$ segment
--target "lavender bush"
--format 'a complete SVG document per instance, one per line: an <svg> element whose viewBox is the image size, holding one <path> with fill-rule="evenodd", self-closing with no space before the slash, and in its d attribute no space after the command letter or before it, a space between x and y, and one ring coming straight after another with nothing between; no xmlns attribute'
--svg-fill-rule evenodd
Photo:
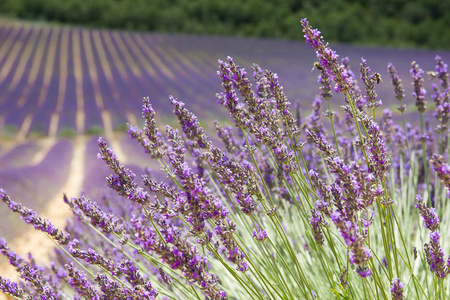
<svg viewBox="0 0 450 300"><path fill-rule="evenodd" d="M235 128L215 122L218 137L223 141L222 148L213 143L184 103L170 97L181 130L166 126L164 133L157 126L151 101L145 97L143 105L144 128L129 126L128 131L152 159L158 161L165 176L150 170L139 180L133 172L124 166L102 138L98 140L99 156L113 172L105 180L114 193L93 201L86 195L79 198L63 198L77 216L62 231L11 199L4 190L0 190L0 198L11 210L20 214L25 222L46 233L58 246L52 266L37 266L32 257L25 259L17 256L4 240L0 241L0 250L17 269L22 280L16 282L0 277L1 290L15 298L46 299L309 299L444 299L449 296L449 283L445 279L450 272L447 213L450 182L449 149L448 145L449 95L447 64L436 56L436 69L428 73L433 83L435 127L428 120L424 72L415 61L411 66L413 97L421 120L418 128L405 122L406 98L404 87L392 63L387 66L402 118L401 124L395 124L391 110L381 111L382 102L374 89L382 80L380 74L371 72L366 60L362 58L359 77L351 70L347 59L340 59L324 40L320 32L303 19L301 23L305 39L316 52L320 95L313 101L311 114L303 119L298 106L293 110L275 73L253 66L253 85L244 70L230 58L219 62L219 75L224 91L217 94L218 102L229 110ZM333 100L343 106L340 112L331 110Z"/></svg>

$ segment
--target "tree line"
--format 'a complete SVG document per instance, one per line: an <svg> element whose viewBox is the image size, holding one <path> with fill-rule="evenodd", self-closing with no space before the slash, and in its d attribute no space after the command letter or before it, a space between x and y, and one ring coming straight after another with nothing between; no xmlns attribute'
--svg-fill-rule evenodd
<svg viewBox="0 0 450 300"><path fill-rule="evenodd" d="M294 39L301 39L300 19L306 17L314 27L319 27L329 41L371 45L385 45L405 47L450 48L450 35L447 30L450 26L450 1L434 0L305 0L229 0L225 1L205 0L92 0L88 1L74 0L2 0L0 4L0 14L11 17L97 27L177 33L183 33Z"/></svg>

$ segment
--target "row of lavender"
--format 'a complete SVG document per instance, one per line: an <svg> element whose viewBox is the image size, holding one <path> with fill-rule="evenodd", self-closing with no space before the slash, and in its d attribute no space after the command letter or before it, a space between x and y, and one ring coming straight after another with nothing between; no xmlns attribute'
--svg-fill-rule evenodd
<svg viewBox="0 0 450 300"><path fill-rule="evenodd" d="M48 27L33 27L22 25L0 25L0 127L9 124L23 130L24 136L34 131L53 135L65 128L82 134L91 128L115 129L128 122L135 122L139 114L138 109L141 97L150 95L155 108L165 113L170 112L167 95L172 94L190 104L194 112L202 119L211 119L209 112L216 111L215 101L214 76L218 57L231 55L248 67L254 62L268 69L277 69L291 99L310 102L315 93L314 80L309 71L314 59L305 45L298 42L193 36L181 36L72 28ZM406 76L408 64L412 58L429 57L427 52L400 50L351 48L343 46L338 50L343 50L353 59L360 57L362 52L382 75L385 71L386 61L398 56L400 75ZM382 99L389 101L389 87L385 85L378 90ZM431 68L432 61L428 59L421 62L424 66ZM108 113L112 122L104 118L104 112ZM298 68L291 68L293 62L299 64ZM443 58L447 59L448 53L442 53Z"/></svg>

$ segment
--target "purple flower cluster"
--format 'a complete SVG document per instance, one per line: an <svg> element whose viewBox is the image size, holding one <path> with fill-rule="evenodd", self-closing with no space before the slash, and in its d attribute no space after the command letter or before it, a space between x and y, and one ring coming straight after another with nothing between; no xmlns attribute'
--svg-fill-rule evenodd
<svg viewBox="0 0 450 300"><path fill-rule="evenodd" d="M435 154L434 153L430 161L438 177L445 186L450 190L450 166L448 163L444 163L443 157L439 155Z"/></svg>
<svg viewBox="0 0 450 300"><path fill-rule="evenodd" d="M372 255L371 251L368 247L364 245L365 236L359 234L359 229L358 225L350 220L346 220L340 212L336 211L331 214L331 218L334 223L338 229L346 244L349 248L349 261L353 264L358 265L357 271L361 277L366 277L371 275L370 269L368 269L367 264L369 260Z"/></svg>
<svg viewBox="0 0 450 300"><path fill-rule="evenodd" d="M433 232L437 230L439 226L440 221L435 211L435 207L429 208L427 208L423 202L422 196L418 195L416 197L417 201L416 208L418 208L421 215L423 219L423 223L425 227L426 228Z"/></svg>
<svg viewBox="0 0 450 300"><path fill-rule="evenodd" d="M187 138L193 141L195 146L202 148L207 148L210 143L207 138L207 137L202 128L201 128L196 116L187 110L184 103L178 101L172 97L170 97L171 102L174 107L174 113L177 117L179 122L182 127L182 131L185 133Z"/></svg>
<svg viewBox="0 0 450 300"><path fill-rule="evenodd" d="M416 100L416 105L419 112L423 113L426 109L426 104L425 99L426 91L424 87L423 86L424 79L423 78L423 74L424 72L414 60L411 65L410 73L413 79L413 83L414 90L413 95Z"/></svg>
<svg viewBox="0 0 450 300"><path fill-rule="evenodd" d="M152 158L160 158L164 155L164 150L162 149L164 145L162 140L161 135L156 125L155 118L155 113L148 97L143 98L143 110L142 115L145 120L144 130L143 131L134 126L128 125L128 131L131 137L138 141L143 148L145 149L146 153L150 154Z"/></svg>
<svg viewBox="0 0 450 300"><path fill-rule="evenodd" d="M423 220L425 227L430 230L430 243L424 243L424 249L426 260L430 268L430 270L436 274L438 278L443 279L450 273L450 255L446 263L444 256L445 256L444 251L440 245L439 241L440 235L438 228L439 228L440 221L435 212L435 208L427 208L423 202L421 195L416 195L417 203L416 208L418 208Z"/></svg>
<svg viewBox="0 0 450 300"><path fill-rule="evenodd" d="M436 71L434 75L436 77L440 80L440 84L443 89L448 89L449 85L449 81L448 83L449 78L448 69L448 65L443 61L439 55L436 55L435 59L436 63L435 69Z"/></svg>
<svg viewBox="0 0 450 300"><path fill-rule="evenodd" d="M388 63L388 71L390 75L392 83L394 87L394 92L397 100L400 101L405 98L405 90L403 86L402 81L398 76L397 70L396 69L392 63ZM407 106L401 106L400 108L399 106L399 111L405 111L406 107Z"/></svg>
<svg viewBox="0 0 450 300"><path fill-rule="evenodd" d="M323 137L325 136L322 122L320 120L321 114L321 106L322 102L320 98L316 97L312 104L313 109L309 117L306 118L305 123L301 126L306 130L312 132L313 132L318 136Z"/></svg>
<svg viewBox="0 0 450 300"><path fill-rule="evenodd" d="M321 226L326 226L326 222L323 220L322 216L317 210L313 209L311 211L310 223L312 227L314 238L318 245L323 245L324 241L323 233L322 230Z"/></svg>
<svg viewBox="0 0 450 300"><path fill-rule="evenodd" d="M67 244L69 240L69 236L64 232L55 227L49 220L44 221L39 217L37 213L32 210L22 206L21 204L17 203L10 199L10 198L3 189L0 189L0 198L2 202L6 204L10 210L19 214L22 220L28 224L32 225L36 229L41 231L47 234L57 241L62 245Z"/></svg>
<svg viewBox="0 0 450 300"><path fill-rule="evenodd" d="M448 127L447 125L450 119L450 99L449 101L450 93L450 89L448 83L448 79L449 75L447 70L448 66L442 60L440 56L435 56L436 63L435 72L428 72L432 78L438 78L440 82L440 88L434 83L432 84L433 92L432 96L431 96L435 103L436 109L433 113L439 123L437 126L436 131L438 133L443 133L447 131Z"/></svg>
<svg viewBox="0 0 450 300"><path fill-rule="evenodd" d="M433 114L439 122L436 129L436 133L443 133L448 130L447 125L450 119L450 102L449 104L450 91L448 88L441 93L434 83L432 87L434 91L432 95L432 99L433 99L436 105L436 109Z"/></svg>
<svg viewBox="0 0 450 300"><path fill-rule="evenodd" d="M0 290L6 294L15 297L22 298L24 293L23 289L20 288L17 283L10 280L6 278L4 278L0 276Z"/></svg>
<svg viewBox="0 0 450 300"><path fill-rule="evenodd" d="M402 300L404 299L404 295L403 291L404 287L403 283L397 278L393 278L392 282L391 283L391 287L392 299L395 300Z"/></svg>
<svg viewBox="0 0 450 300"><path fill-rule="evenodd" d="M441 236L438 230L437 230L430 233L430 243L424 243L424 250L427 263L429 264L430 270L436 274L438 278L443 279L450 273L450 256L446 263L444 256L444 250L440 247L439 239Z"/></svg>
<svg viewBox="0 0 450 300"><path fill-rule="evenodd" d="M288 109L290 104L287 100L282 89L279 85L277 76L267 70L263 76L257 67L255 67L255 79L258 82L263 82L268 86L264 93L258 94L250 90L251 86L244 76L245 74L239 67L234 64L233 60L229 57L228 62L219 61L219 69L218 74L221 78L225 92L218 94L219 102L227 108L236 124L241 130L247 130L266 146L271 149L273 154L276 158L280 172L294 172L299 168L294 159L294 153L285 145L289 142L288 138L297 133L296 123L291 112ZM234 88L237 88L244 97L248 108L247 110L240 103ZM285 124L285 130L281 129L279 123Z"/></svg>
<svg viewBox="0 0 450 300"><path fill-rule="evenodd" d="M377 99L378 96L375 90L375 83L379 84L381 77L379 73L370 74L370 68L368 67L365 59L361 57L361 64L360 68L361 78L362 81L366 87L365 102L368 108L374 110L378 107L382 105L382 101Z"/></svg>
<svg viewBox="0 0 450 300"><path fill-rule="evenodd" d="M313 29L309 24L306 18L301 20L302 30L304 34L305 41L311 45L311 47L315 49L317 58L318 58L321 68L327 70L328 75L337 83L334 89L336 93L343 92L347 92L353 88L353 81L347 70L344 65L340 64L338 60L338 56L335 51L328 47L328 43L326 43L321 35L321 32L317 29Z"/></svg>
<svg viewBox="0 0 450 300"><path fill-rule="evenodd" d="M0 252L9 259L10 264L14 267L19 274L20 278L26 281L19 287L16 283L6 279L0 279L1 282L0 289L5 292L11 295L23 297L27 293L29 298L49 299L61 299L63 294L61 292L59 283L50 276L45 274L43 269L35 264L34 258L30 255L28 260L24 259L10 249L7 243L4 239L0 239Z"/></svg>

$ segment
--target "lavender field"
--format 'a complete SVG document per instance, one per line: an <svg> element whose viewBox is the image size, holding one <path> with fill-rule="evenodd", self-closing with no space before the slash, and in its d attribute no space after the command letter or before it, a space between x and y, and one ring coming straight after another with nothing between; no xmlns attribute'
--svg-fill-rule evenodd
<svg viewBox="0 0 450 300"><path fill-rule="evenodd" d="M186 35L176 35L40 25L0 21L0 185L14 200L22 203L49 218L56 218L61 226L70 213L62 201L63 193L73 196L88 195L94 199L107 192L105 178L111 172L98 157L98 136L104 137L122 162L140 176L148 168L159 170L159 165L146 156L141 147L126 135L126 124L141 125L142 98L148 96L157 114L156 119L162 129L164 124L174 125L178 122L173 115L169 95L179 99L197 116L207 132L214 136L213 119L228 122L228 112L217 102L216 93L222 91L221 78L217 75L218 59L224 60L229 56L251 74L252 63L276 73L291 104L298 102L305 116L311 112L314 99L320 92L314 63L317 59L310 46L303 41L300 26L298 41L250 39ZM379 99L394 112L394 119L402 117L394 111L398 105L387 69L388 62L394 62L400 78L406 83L406 98L404 102L410 109L405 119L413 124L418 122L418 114L414 112L413 88L409 71L412 61L416 61L426 71L434 70L436 53L445 61L450 61L450 51L374 48L343 45L333 45L333 49L343 57L348 56L353 73L358 74L362 55L366 59L372 70L381 74L381 82L376 86ZM0 210L0 234L24 252L40 243L29 238L29 229L3 206ZM344 96L338 95L332 98L331 107L337 108L344 104ZM24 236L29 242L28 248L23 246ZM427 81L424 88L431 89Z"/></svg>

